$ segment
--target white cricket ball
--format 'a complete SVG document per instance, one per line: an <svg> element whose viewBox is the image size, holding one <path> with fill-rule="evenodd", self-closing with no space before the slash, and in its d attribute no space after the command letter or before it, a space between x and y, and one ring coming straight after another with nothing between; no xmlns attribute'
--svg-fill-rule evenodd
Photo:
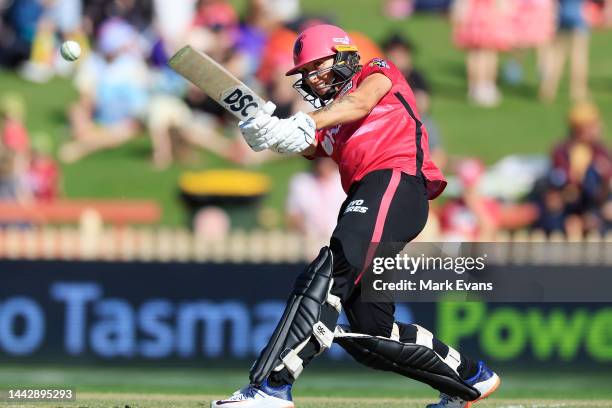
<svg viewBox="0 0 612 408"><path fill-rule="evenodd" d="M81 47L77 42L69 40L64 42L61 46L61 50L60 51L63 58L68 61L74 61L78 59L81 53Z"/></svg>

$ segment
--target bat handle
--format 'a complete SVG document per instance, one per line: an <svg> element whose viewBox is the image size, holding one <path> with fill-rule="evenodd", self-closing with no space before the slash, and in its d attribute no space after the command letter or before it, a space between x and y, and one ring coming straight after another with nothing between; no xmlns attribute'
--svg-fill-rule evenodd
<svg viewBox="0 0 612 408"><path fill-rule="evenodd" d="M269 101L265 102L263 106L246 119L242 120L241 119L241 123L256 119L257 118L265 114L269 115L273 114L276 108L276 106L273 102Z"/></svg>

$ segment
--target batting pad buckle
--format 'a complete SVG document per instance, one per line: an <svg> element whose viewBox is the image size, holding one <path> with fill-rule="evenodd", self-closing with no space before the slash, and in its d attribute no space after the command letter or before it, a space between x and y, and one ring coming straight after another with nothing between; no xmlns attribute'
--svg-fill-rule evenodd
<svg viewBox="0 0 612 408"><path fill-rule="evenodd" d="M330 293L329 292L326 299L326 303L327 303L331 306L339 313L341 312L341 298ZM331 289L331 284L330 286L330 291ZM333 278L332 281L333 283Z"/></svg>
<svg viewBox="0 0 612 408"><path fill-rule="evenodd" d="M289 371L294 379L295 379L300 375L303 370L303 361L298 355L298 350L288 350L288 352L281 357L283 365L277 368L282 368L283 366ZM281 371L278 369L274 371Z"/></svg>

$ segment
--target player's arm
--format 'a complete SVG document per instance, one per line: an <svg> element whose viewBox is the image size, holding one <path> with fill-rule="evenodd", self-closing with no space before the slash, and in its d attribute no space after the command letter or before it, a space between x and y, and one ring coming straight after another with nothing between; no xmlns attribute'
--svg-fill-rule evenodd
<svg viewBox="0 0 612 408"><path fill-rule="evenodd" d="M309 113L310 117L315 121L317 129L348 123L361 119L368 115L383 97L388 93L392 86L391 80L383 74L375 73L366 78L353 93L344 96L316 111ZM305 156L311 156L315 154L317 145L317 140L315 139L312 145L301 153Z"/></svg>
<svg viewBox="0 0 612 408"><path fill-rule="evenodd" d="M367 116L383 97L388 93L392 86L391 80L383 74L375 73L366 78L355 91L340 98L316 111L309 114L315 121L317 129L353 122Z"/></svg>
<svg viewBox="0 0 612 408"><path fill-rule="evenodd" d="M376 73L367 77L354 92L339 99L327 106L311 114L298 112L290 118L281 120L276 117L268 115L262 115L250 121L241 122L240 126L242 134L249 145L256 151L270 149L280 153L297 153L308 156L314 153L317 145L316 130L330 126L352 122L365 117L392 87L391 80L382 74Z"/></svg>

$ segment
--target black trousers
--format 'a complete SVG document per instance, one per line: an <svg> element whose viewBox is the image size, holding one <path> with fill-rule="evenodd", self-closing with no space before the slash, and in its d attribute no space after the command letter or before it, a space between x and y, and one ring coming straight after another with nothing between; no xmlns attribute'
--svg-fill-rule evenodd
<svg viewBox="0 0 612 408"><path fill-rule="evenodd" d="M346 200L340 209L337 226L332 235L330 243L334 261L333 270L334 283L332 293L340 297L352 331L371 335L390 336L394 319L395 306L393 302L362 302L360 296L360 282L363 275L367 270L374 256L393 256L403 248L404 244L414 239L424 227L428 217L428 201L423 178L406 174L396 170L378 170L370 173L351 187Z"/></svg>
<svg viewBox="0 0 612 408"><path fill-rule="evenodd" d="M388 302L366 302L361 299L361 288L360 284L363 274L368 272L372 259L376 256L395 256L406 244L414 239L423 229L427 220L429 208L424 179L420 177L409 175L396 170L378 170L370 173L351 187L346 200L340 209L337 226L332 235L330 242L330 247L333 254L333 274L334 282L331 292L340 298L353 332L386 337L390 337L393 330L395 305L390 298ZM397 322L400 341L413 344L416 340L417 329L414 325ZM473 376L477 366L472 360L461 355L461 362L457 370L463 379ZM304 366L309 363L318 349L317 341L311 340L300 353ZM287 370L283 369L279 372L274 372L270 377L272 386L294 382ZM449 347L434 337L432 346L438 355L445 359L449 352Z"/></svg>

